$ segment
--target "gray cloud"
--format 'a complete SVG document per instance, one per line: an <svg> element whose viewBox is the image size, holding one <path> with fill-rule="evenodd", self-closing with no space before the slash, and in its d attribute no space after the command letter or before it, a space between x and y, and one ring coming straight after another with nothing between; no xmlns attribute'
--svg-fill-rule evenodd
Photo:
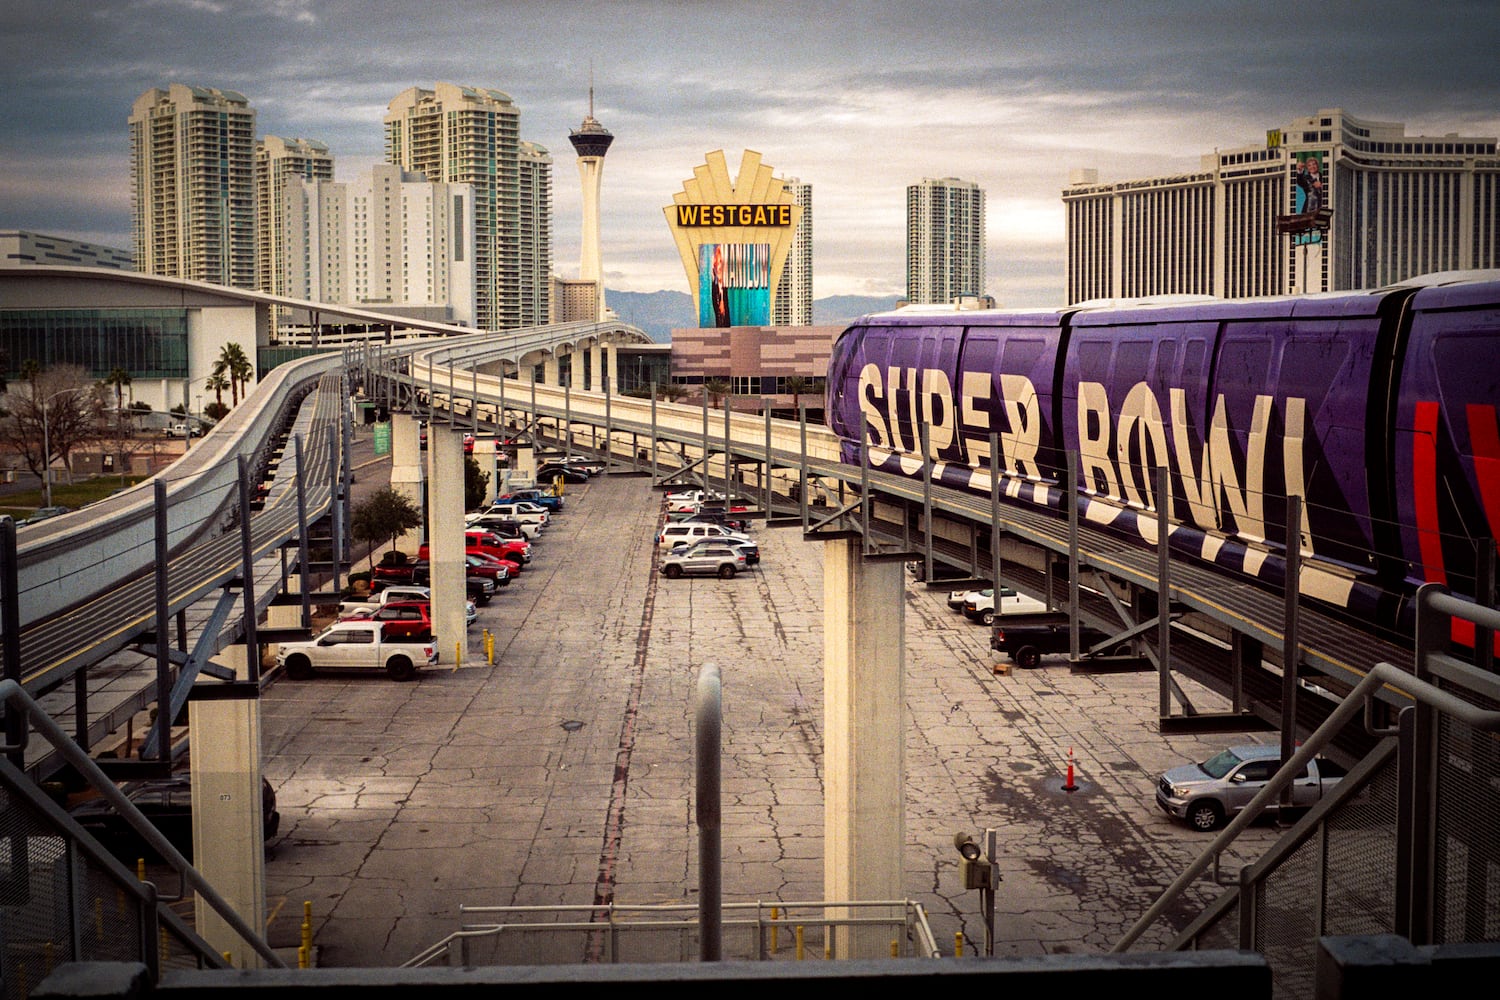
<svg viewBox="0 0 1500 1000"><path fill-rule="evenodd" d="M260 133L321 139L333 149L342 179L380 158L385 104L404 88L446 80L505 90L522 110L522 136L550 148L555 159L555 252L561 274L577 268L579 197L567 134L584 116L591 65L599 118L618 136L604 174L604 264L620 288L683 288L685 279L660 212L707 151L723 147L734 167L743 148L758 150L778 172L814 183L816 294L904 290L904 186L929 175L972 177L988 190L992 290L1012 305L1047 305L1062 302L1064 254L1060 192L1071 166L1095 166L1105 181L1197 167L1202 152L1256 143L1267 129L1332 106L1367 119L1406 122L1410 134L1500 135L1500 23L1487 3L1122 3L1102 5L1000 2L856 3L791 11L783 4L701 2L326 2L310 0L148 0L110 3L12 1L0 31L7 102L0 110L0 223L129 246L126 120L133 99L150 87L182 82L240 90L256 107Z"/></svg>

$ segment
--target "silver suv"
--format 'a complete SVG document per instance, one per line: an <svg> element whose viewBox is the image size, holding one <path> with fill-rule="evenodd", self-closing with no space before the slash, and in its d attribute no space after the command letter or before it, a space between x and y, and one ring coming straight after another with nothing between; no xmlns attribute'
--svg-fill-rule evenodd
<svg viewBox="0 0 1500 1000"><path fill-rule="evenodd" d="M1215 829L1227 818L1239 813L1280 768L1280 746L1248 744L1230 747L1200 763L1184 765L1167 771L1158 780L1156 794L1158 805L1165 811L1196 829L1206 831ZM1317 757L1291 782L1291 803L1294 810L1308 809L1335 787L1346 772L1341 766L1326 758ZM1279 809L1279 803L1270 803L1267 812Z"/></svg>
<svg viewBox="0 0 1500 1000"><path fill-rule="evenodd" d="M686 574L713 574L723 579L730 579L746 568L746 560L743 553L726 544L698 544L686 550L671 552L662 558L659 567L662 574L669 578L678 578Z"/></svg>

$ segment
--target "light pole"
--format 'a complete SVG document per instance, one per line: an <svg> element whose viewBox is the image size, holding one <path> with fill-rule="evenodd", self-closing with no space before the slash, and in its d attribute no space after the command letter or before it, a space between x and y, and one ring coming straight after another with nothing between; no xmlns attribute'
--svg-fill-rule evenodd
<svg viewBox="0 0 1500 1000"><path fill-rule="evenodd" d="M48 410L48 403L56 397L70 393L75 393L83 390L78 387L59 390L43 398L40 404L44 439L44 449L42 459L42 470L44 501L43 507L52 507L50 447L50 436Z"/></svg>

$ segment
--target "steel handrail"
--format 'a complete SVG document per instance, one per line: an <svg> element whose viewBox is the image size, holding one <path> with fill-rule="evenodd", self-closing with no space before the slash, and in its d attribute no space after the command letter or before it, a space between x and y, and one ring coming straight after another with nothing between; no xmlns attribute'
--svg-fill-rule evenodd
<svg viewBox="0 0 1500 1000"><path fill-rule="evenodd" d="M17 709L25 714L35 729L97 790L108 800L132 828L246 943L274 968L286 968L285 964L270 946L176 849L125 795L115 783L67 734L15 680L0 681L0 703L5 704L7 713ZM25 748L20 746L0 746L0 754Z"/></svg>
<svg viewBox="0 0 1500 1000"><path fill-rule="evenodd" d="M1205 850L1202 855L1179 876L1111 949L1112 954L1125 952L1190 886L1219 856L1283 791L1359 711L1369 711L1369 701L1386 684L1401 688L1415 702L1429 705L1441 712L1455 716L1477 730L1500 733L1500 711L1485 710L1388 662L1377 662L1349 694ZM1493 629L1500 629L1500 611L1464 601L1430 585L1418 592L1419 609L1424 606ZM1485 676L1457 660L1449 660L1448 667L1456 676L1473 671L1476 681L1484 686Z"/></svg>

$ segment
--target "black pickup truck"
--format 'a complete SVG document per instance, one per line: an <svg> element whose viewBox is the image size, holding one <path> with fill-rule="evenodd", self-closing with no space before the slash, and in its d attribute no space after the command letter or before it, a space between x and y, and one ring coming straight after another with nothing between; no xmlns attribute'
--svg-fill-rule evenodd
<svg viewBox="0 0 1500 1000"><path fill-rule="evenodd" d="M1006 616L994 630L990 644L993 650L1007 654L1022 669L1032 669L1038 667L1042 654L1063 653L1070 651L1070 636L1069 619L1064 612L1040 612L1033 614ZM1080 624L1080 648L1084 650L1106 640L1109 635L1098 629Z"/></svg>

